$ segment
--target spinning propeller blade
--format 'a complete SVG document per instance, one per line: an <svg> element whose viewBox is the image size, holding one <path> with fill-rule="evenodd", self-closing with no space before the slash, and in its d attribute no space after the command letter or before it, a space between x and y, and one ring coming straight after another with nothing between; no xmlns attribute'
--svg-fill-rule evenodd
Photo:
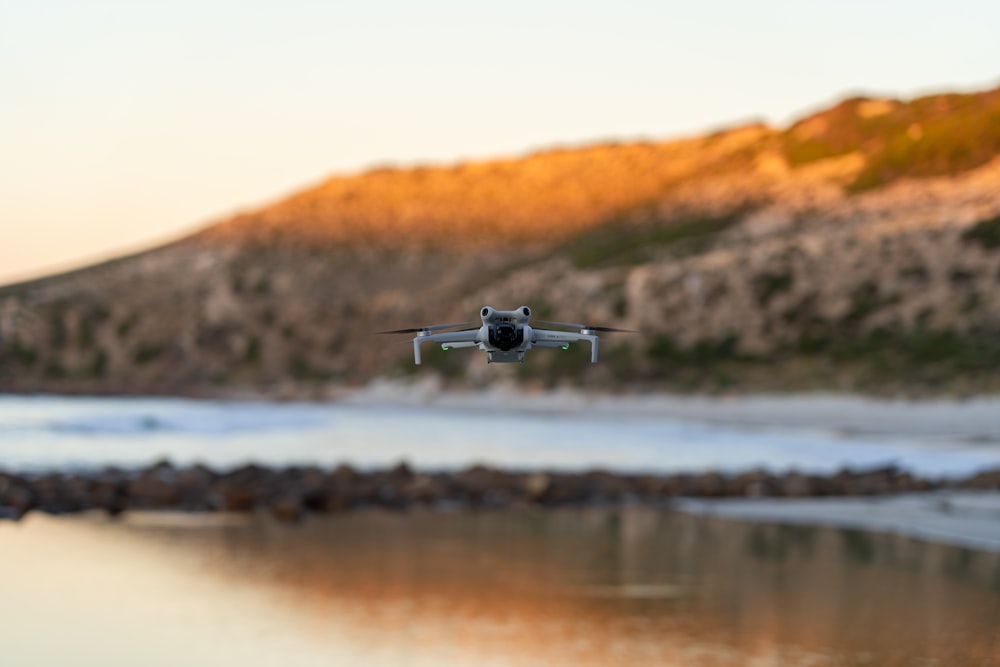
<svg viewBox="0 0 1000 667"><path fill-rule="evenodd" d="M413 328L407 328L395 330L379 331L375 333L382 334L397 334L412 333L427 332L460 327L465 327L473 325L473 322L465 322L463 323L442 324Z"/></svg>
<svg viewBox="0 0 1000 667"><path fill-rule="evenodd" d="M605 332L617 332L636 333L636 331L632 330L611 327L560 322L539 320L539 323L547 325L556 326L571 329L587 330Z"/></svg>

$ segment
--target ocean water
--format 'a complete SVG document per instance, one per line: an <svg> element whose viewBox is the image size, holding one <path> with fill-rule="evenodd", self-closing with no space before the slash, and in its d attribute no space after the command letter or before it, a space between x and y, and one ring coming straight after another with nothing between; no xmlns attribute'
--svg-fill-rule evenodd
<svg viewBox="0 0 1000 667"><path fill-rule="evenodd" d="M998 443L939 437L931 439L885 433L867 434L808 427L739 426L660 415L651 412L618 414L613 410L512 410L424 405L362 405L347 403L280 403L176 399L31 396L0 396L0 467L18 470L143 466L165 458L177 464L201 463L225 469L251 462L272 465L313 464L328 466L346 462L363 468L392 465L402 460L422 469L458 468L478 463L517 468L584 469L598 467L614 470L671 472L713 469L728 472L760 467L776 471L832 472L846 466L857 468L891 464L925 475L962 475L1000 464Z"/></svg>

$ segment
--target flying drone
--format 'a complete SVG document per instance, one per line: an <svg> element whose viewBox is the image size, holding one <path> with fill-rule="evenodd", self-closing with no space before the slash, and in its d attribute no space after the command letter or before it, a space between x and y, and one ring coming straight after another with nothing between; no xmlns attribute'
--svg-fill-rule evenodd
<svg viewBox="0 0 1000 667"><path fill-rule="evenodd" d="M627 330L609 327L559 322L539 321L541 324L579 331L552 330L530 326L531 311L526 305L510 311L497 310L489 306L485 306L480 310L481 326L477 328L466 328L456 331L442 331L449 329L471 326L472 323L442 324L378 332L385 334L397 334L414 333L413 344L415 364L421 365L421 346L426 343L440 344L443 350L477 347L486 352L489 363L504 363L523 362L526 352L533 347L568 349L571 344L577 342L589 342L591 349L591 363L596 363L598 358L598 332L631 332Z"/></svg>

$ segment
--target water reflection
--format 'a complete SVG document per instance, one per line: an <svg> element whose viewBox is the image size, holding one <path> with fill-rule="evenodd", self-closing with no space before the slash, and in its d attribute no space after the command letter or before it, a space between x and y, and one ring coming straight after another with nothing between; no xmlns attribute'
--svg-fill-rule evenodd
<svg viewBox="0 0 1000 667"><path fill-rule="evenodd" d="M895 536L832 529L749 524L636 508L624 510L466 514L358 513L285 526L263 518L211 518L176 515L131 515L119 524L98 518L51 520L24 527L20 535L42 534L78 547L87 538L102 546L101 559L107 568L133 567L138 557L156 571L181 572L191 580L174 590L156 589L162 605L174 598L214 605L219 627L244 626L253 630L225 637L261 649L241 656L241 665L273 664L272 642L286 647L283 664L416 665L840 665L1000 665L1000 554L946 547ZM136 632L177 637L190 631L167 620ZM185 664L219 664L192 654ZM100 655L100 643L77 648Z"/></svg>

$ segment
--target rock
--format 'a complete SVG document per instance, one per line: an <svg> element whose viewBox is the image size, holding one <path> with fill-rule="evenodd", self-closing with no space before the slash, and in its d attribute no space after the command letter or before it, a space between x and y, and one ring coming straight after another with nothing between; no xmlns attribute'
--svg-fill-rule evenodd
<svg viewBox="0 0 1000 667"><path fill-rule="evenodd" d="M605 470L592 470L582 475L582 480L587 488L587 493L591 500L604 502L621 500L632 489L628 479L620 474L615 474Z"/></svg>
<svg viewBox="0 0 1000 667"><path fill-rule="evenodd" d="M176 487L176 504L182 509L190 511L210 509L212 502L212 485L217 476L212 470L204 466L198 465L178 471L174 477L174 483Z"/></svg>
<svg viewBox="0 0 1000 667"><path fill-rule="evenodd" d="M550 491L552 486L552 479L547 473L532 473L525 477L522 484L524 492L531 501L536 502L542 502Z"/></svg>
<svg viewBox="0 0 1000 667"><path fill-rule="evenodd" d="M210 496L211 506L224 511L239 512L251 511L263 500L277 494L280 490L276 488L279 477L274 472L266 468L252 464L238 468L220 476L212 484Z"/></svg>
<svg viewBox="0 0 1000 667"><path fill-rule="evenodd" d="M765 471L757 469L741 474L733 478L730 484L730 495L734 496L757 497L763 497L774 495L774 485L770 479L770 475Z"/></svg>
<svg viewBox="0 0 1000 667"><path fill-rule="evenodd" d="M379 471L370 473L364 483L354 483L353 488L359 491L363 490L363 495L368 502L373 502L378 505L395 509L402 509L410 504L412 497L409 491L412 484L413 474L408 465L404 462L387 471Z"/></svg>
<svg viewBox="0 0 1000 667"><path fill-rule="evenodd" d="M303 468L296 468L286 471L287 476L304 492L308 492L320 489L324 486L328 475L320 468L315 466L310 466Z"/></svg>
<svg viewBox="0 0 1000 667"><path fill-rule="evenodd" d="M726 480L720 473L712 471L704 473L695 477L692 486L695 495L701 497L721 497L726 495Z"/></svg>
<svg viewBox="0 0 1000 667"><path fill-rule="evenodd" d="M310 495L307 501L307 506L310 510L333 513L347 511L356 505L358 501L354 498L348 490L334 487L327 487L318 492Z"/></svg>
<svg viewBox="0 0 1000 667"><path fill-rule="evenodd" d="M245 480L230 478L222 478L213 483L210 496L212 508L230 512L245 512L253 510L256 506L258 498L258 492L255 486Z"/></svg>
<svg viewBox="0 0 1000 667"><path fill-rule="evenodd" d="M1000 468L982 471L965 480L960 483L961 488L982 490L993 489L1000 489Z"/></svg>
<svg viewBox="0 0 1000 667"><path fill-rule="evenodd" d="M782 496L789 497L806 497L814 495L812 486L808 477L802 474L795 472L790 472L779 482L780 492Z"/></svg>
<svg viewBox="0 0 1000 667"><path fill-rule="evenodd" d="M593 494L589 484L582 476L564 473L553 473L550 477L550 488L542 502L547 505L581 504L591 501Z"/></svg>
<svg viewBox="0 0 1000 667"><path fill-rule="evenodd" d="M156 473L145 472L127 483L126 494L128 498L129 506L136 508L151 509L161 509L174 508L177 504L179 497L178 489L174 479L169 476L162 476Z"/></svg>
<svg viewBox="0 0 1000 667"><path fill-rule="evenodd" d="M80 474L75 474L65 479L63 486L64 497L68 508L67 511L80 511L94 508L94 506L91 502L91 489L94 484L94 480L86 475Z"/></svg>
<svg viewBox="0 0 1000 667"><path fill-rule="evenodd" d="M645 474L637 477L634 481L634 486L640 497L650 500L654 500L668 495L664 477L650 474Z"/></svg>
<svg viewBox="0 0 1000 667"><path fill-rule="evenodd" d="M409 464L404 460L396 464L389 472L389 476L395 480L408 481L414 476L414 474Z"/></svg>
<svg viewBox="0 0 1000 667"><path fill-rule="evenodd" d="M168 509L177 507L180 497L180 493L178 485L178 471L168 460L161 460L127 482L126 491L128 502L131 507L147 509Z"/></svg>
<svg viewBox="0 0 1000 667"><path fill-rule="evenodd" d="M305 515L305 509L300 496L290 494L286 494L273 499L270 504L270 508L272 515L280 521L287 523L296 523L302 520Z"/></svg>
<svg viewBox="0 0 1000 667"><path fill-rule="evenodd" d="M455 474L453 478L456 489L464 496L466 501L474 505L479 505L488 500L491 502L496 499L497 494L509 494L514 486L510 477L506 472L493 468L481 465L475 465Z"/></svg>
<svg viewBox="0 0 1000 667"><path fill-rule="evenodd" d="M88 502L89 506L105 510L110 516L116 516L126 509L128 505L128 479L125 472L116 468L107 468L98 472L88 490L89 497Z"/></svg>
<svg viewBox="0 0 1000 667"><path fill-rule="evenodd" d="M330 476L338 483L352 483L358 481L361 476L352 466L345 464L339 464Z"/></svg>
<svg viewBox="0 0 1000 667"><path fill-rule="evenodd" d="M167 459L161 459L145 470L147 475L165 477L169 477L173 476L175 469L172 463Z"/></svg>
<svg viewBox="0 0 1000 667"><path fill-rule="evenodd" d="M315 466L288 469L280 476L279 485L284 489L292 489L301 499L304 508L313 511L324 511L323 493L327 480L327 475L323 470Z"/></svg>
<svg viewBox="0 0 1000 667"><path fill-rule="evenodd" d="M110 516L117 516L127 508L128 502L127 484L123 481L98 481L90 489L90 502L91 506L105 510Z"/></svg>
<svg viewBox="0 0 1000 667"><path fill-rule="evenodd" d="M27 512L36 507L36 500L30 488L22 482L14 480L8 480L3 486L3 490L0 494L0 516L16 520L20 520Z"/></svg>
<svg viewBox="0 0 1000 667"><path fill-rule="evenodd" d="M899 470L894 466L886 466L886 467L863 471L854 471L847 469L838 472L831 481L839 487L843 495L880 495L890 492L894 485L894 480Z"/></svg>
<svg viewBox="0 0 1000 667"><path fill-rule="evenodd" d="M444 499L448 490L442 480L434 476L426 474L417 474L412 477L406 490L406 494L414 500L425 504L432 505Z"/></svg>
<svg viewBox="0 0 1000 667"><path fill-rule="evenodd" d="M265 508L281 521L298 521L309 512L336 512L373 505L402 510L415 502L446 510L467 507L503 508L531 503L550 506L649 501L677 496L767 496L810 497L834 495L865 495L927 490L945 485L949 488L1000 489L1000 469L982 471L965 479L929 481L889 466L860 471L844 469L831 476L807 475L794 471L777 476L760 469L729 476L712 471L697 475L684 474L635 476L594 469L583 474L547 472L511 473L478 464L456 473L419 473L403 461L390 469L363 473L343 464L329 474L317 467L294 467L276 471L251 464L221 475L202 465L179 469L164 461L136 474L110 468L94 474L19 476L0 472L0 518L19 518L34 507L54 514L99 507L114 516L127 508L243 511Z"/></svg>
<svg viewBox="0 0 1000 667"><path fill-rule="evenodd" d="M31 481L31 485L37 508L48 513L58 514L71 511L78 508L72 507L66 496L65 486L63 477L59 474L49 473L36 478Z"/></svg>
<svg viewBox="0 0 1000 667"><path fill-rule="evenodd" d="M310 472L303 483L303 503L308 510L323 513L345 511L365 502L371 502L375 492L368 477L360 475L354 468L346 465L340 465L332 472L328 474L321 473L317 478Z"/></svg>

